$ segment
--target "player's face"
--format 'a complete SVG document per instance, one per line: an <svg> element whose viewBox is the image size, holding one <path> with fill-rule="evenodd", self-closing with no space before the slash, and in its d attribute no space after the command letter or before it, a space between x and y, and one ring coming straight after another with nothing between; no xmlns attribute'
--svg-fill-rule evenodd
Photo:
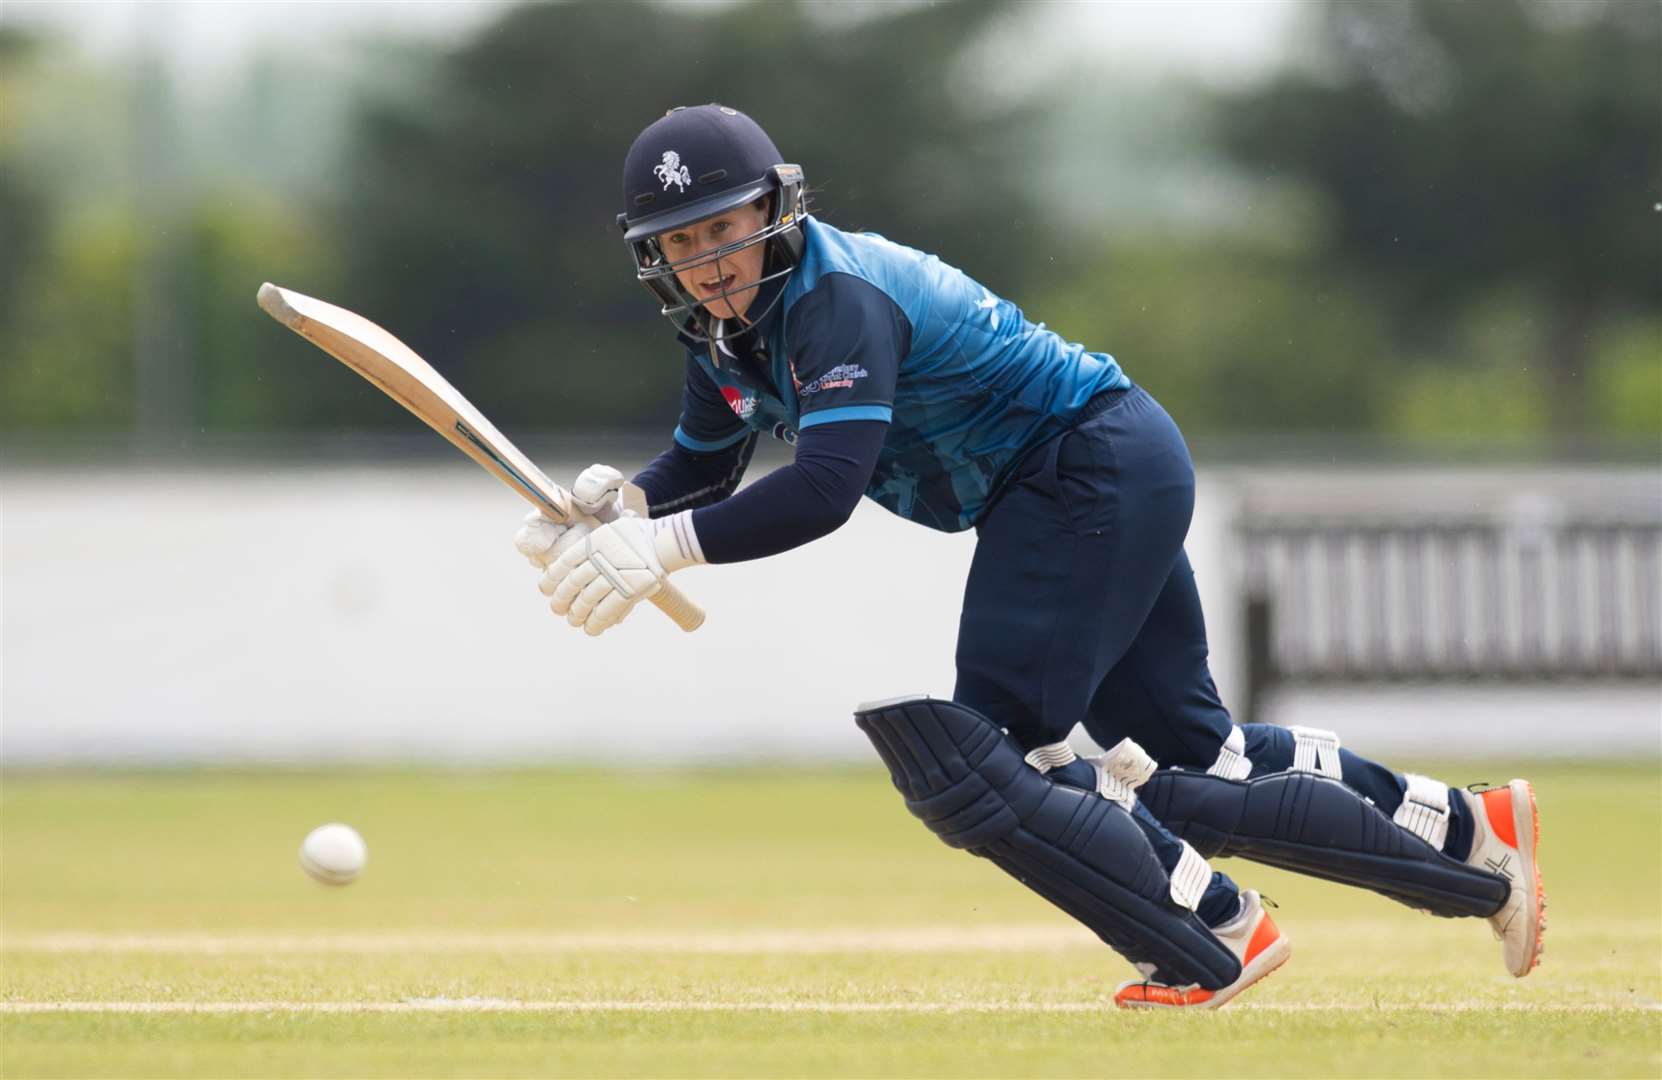
<svg viewBox="0 0 1662 1080"><path fill-rule="evenodd" d="M762 276L765 244L757 242L729 255L678 271L677 278L711 315L721 319L741 318L756 298L756 285ZM665 257L672 262L692 259L761 230L768 222L764 203L745 206L659 235L659 244Z"/></svg>

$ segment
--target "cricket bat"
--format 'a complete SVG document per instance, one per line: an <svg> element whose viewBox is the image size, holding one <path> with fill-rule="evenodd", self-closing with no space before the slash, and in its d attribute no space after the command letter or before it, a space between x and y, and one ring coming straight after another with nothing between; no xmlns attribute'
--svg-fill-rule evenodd
<svg viewBox="0 0 1662 1080"><path fill-rule="evenodd" d="M378 325L351 311L265 282L257 292L258 305L275 319L363 376L555 522L599 524L573 507L568 493L550 479L486 419L462 394L414 351ZM706 614L667 580L649 599L684 630L690 632L702 625Z"/></svg>

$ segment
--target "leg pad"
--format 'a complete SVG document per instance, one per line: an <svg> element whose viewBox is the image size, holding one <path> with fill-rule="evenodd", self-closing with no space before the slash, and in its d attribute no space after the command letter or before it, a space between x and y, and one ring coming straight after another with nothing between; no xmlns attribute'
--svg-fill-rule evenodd
<svg viewBox="0 0 1662 1080"><path fill-rule="evenodd" d="M1238 856L1329 880L1369 888L1416 908L1445 916L1488 916L1505 904L1510 888L1504 879L1454 860L1402 827L1340 781L1311 772L1280 772L1242 781L1182 770L1160 771L1139 790L1141 800L1163 823L1205 855Z"/></svg>
<svg viewBox="0 0 1662 1080"><path fill-rule="evenodd" d="M1142 831L1124 806L1087 791L1049 780L1026 762L1016 741L977 712L953 702L922 698L862 706L855 722L871 739L910 811L946 843L988 859L1082 923L1134 963L1151 965L1163 981L1217 989L1235 981L1241 964L1192 912L1173 901L1171 881Z"/></svg>

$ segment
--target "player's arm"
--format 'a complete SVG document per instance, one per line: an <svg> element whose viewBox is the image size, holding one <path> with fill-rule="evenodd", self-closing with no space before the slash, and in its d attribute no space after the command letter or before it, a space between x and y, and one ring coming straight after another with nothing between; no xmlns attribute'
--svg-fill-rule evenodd
<svg viewBox="0 0 1662 1080"><path fill-rule="evenodd" d="M778 469L721 504L698 510L690 518L705 563L728 563L761 558L795 548L833 532L848 520L870 481L889 426L887 421L855 420L812 426L800 432L793 464Z"/></svg>
<svg viewBox="0 0 1662 1080"><path fill-rule="evenodd" d="M708 506L649 520L626 516L593 532L581 545L567 549L545 572L539 584L554 611L594 636L622 620L640 598L649 597L673 572L691 565L740 561L783 552L829 533L846 521L874 472L891 419L899 365L910 349L910 325L893 301L872 286L847 275L829 275L793 309L787 334L795 361L800 419L796 461L736 494Z"/></svg>
<svg viewBox="0 0 1662 1080"><path fill-rule="evenodd" d="M871 480L890 424L899 365L910 349L911 324L888 296L863 280L841 273L826 275L791 311L787 332L795 362L800 422L795 461L724 501L692 512L689 521L704 562L721 563L756 559L794 548L834 531L848 519Z"/></svg>
<svg viewBox="0 0 1662 1080"><path fill-rule="evenodd" d="M738 419L706 372L689 355L683 392L682 410L672 445L632 479L644 492L650 518L660 518L676 512L710 505L728 497L736 490L750 462L758 434Z"/></svg>

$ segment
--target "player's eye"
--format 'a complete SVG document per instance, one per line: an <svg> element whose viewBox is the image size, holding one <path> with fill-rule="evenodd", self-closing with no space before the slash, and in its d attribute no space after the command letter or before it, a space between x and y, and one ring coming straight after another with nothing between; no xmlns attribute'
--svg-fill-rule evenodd
<svg viewBox="0 0 1662 1080"><path fill-rule="evenodd" d="M712 234L719 235L728 230L730 226L729 222L723 220L712 223L711 230Z"/></svg>

